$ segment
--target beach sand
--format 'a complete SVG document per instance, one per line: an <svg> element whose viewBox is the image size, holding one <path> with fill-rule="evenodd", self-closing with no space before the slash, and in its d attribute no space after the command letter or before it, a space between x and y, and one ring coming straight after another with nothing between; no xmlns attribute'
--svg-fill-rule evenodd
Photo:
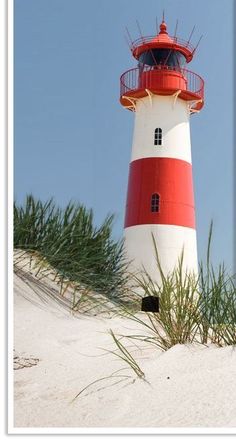
<svg viewBox="0 0 236 441"><path fill-rule="evenodd" d="M14 275L15 288L14 297L14 428L76 427L81 428L104 427L108 428L121 427L169 428L174 427L236 427L236 350L232 347L218 348L212 344L208 347L201 345L177 345L164 353L150 345L138 342L136 347L131 341L125 343L145 375L146 381L137 377L129 366L109 351L115 351L115 345L109 333L110 328L117 335L126 335L144 332L138 324L127 318L100 314L96 316L80 314L72 315L64 305L46 295L34 282L25 280L22 276ZM75 399L75 395L91 384Z"/></svg>

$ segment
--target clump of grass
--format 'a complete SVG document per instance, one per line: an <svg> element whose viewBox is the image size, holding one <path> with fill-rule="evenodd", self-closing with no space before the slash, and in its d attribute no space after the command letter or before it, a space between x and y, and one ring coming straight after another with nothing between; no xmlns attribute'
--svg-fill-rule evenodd
<svg viewBox="0 0 236 441"><path fill-rule="evenodd" d="M112 351L108 351L111 353L115 355L129 365L130 367L135 373L138 377L144 379L145 375L134 358L124 345L122 344L120 339L117 338L112 330L110 328L110 335L111 335L116 346L118 350L118 352Z"/></svg>
<svg viewBox="0 0 236 441"><path fill-rule="evenodd" d="M162 269L154 236L152 236L156 257L157 270L162 278L160 283L155 282L144 268L142 275L136 278L137 286L141 289L145 296L157 296L159 300L159 313L142 313L144 317L134 314L129 311L123 311L127 316L141 325L146 332L135 335L125 336L132 339L137 339L154 344L159 348L166 350L177 344L186 344L195 342L204 344L213 343L220 346L236 344L236 290L234 278L227 275L224 265L220 265L217 271L210 264L210 250L213 224L211 224L208 242L207 255L207 263L205 269L201 262L198 275L184 270L183 261L184 253L181 254L177 267L172 273L165 275Z"/></svg>
<svg viewBox="0 0 236 441"><path fill-rule="evenodd" d="M94 390L97 391L109 387L109 388L130 379L132 384L136 380L129 375L120 374L120 372L127 368L122 368L112 373L111 375L99 378L94 381L90 383L86 386L73 398L72 403L80 396L86 391L87 391L86 395L94 393L94 391L89 389L93 386L99 383L103 383L106 385L99 387L101 388ZM117 357L122 360L133 370L137 377L143 380L148 383L146 379L145 380L145 375L138 364L134 358L124 345L121 343L121 339L117 338L110 328L110 333L118 351L106 350L106 352L113 354ZM112 380L112 383L108 383L111 381Z"/></svg>
<svg viewBox="0 0 236 441"><path fill-rule="evenodd" d="M199 299L200 321L199 327L201 342L206 343L210 341L220 346L236 344L236 292L235 279L227 274L224 264L220 264L216 271L210 263L210 251L213 227L213 223L211 222L208 241L206 265L200 264L199 273Z"/></svg>
<svg viewBox="0 0 236 441"><path fill-rule="evenodd" d="M154 313L150 312L144 313L144 320L138 315L133 314L128 311L126 311L128 317L142 325L148 331L148 335L140 336L134 335L129 337L152 343L162 350L166 350L177 344L193 343L198 330L199 317L198 284L197 278L190 274L184 274L183 269L183 253L175 271L168 275L164 275L160 267L159 259L157 254L157 264L161 273L161 283L154 282L145 269L141 277L136 277L137 284L142 289L146 296L157 296L159 299L159 313Z"/></svg>
<svg viewBox="0 0 236 441"><path fill-rule="evenodd" d="M42 260L50 265L57 271L61 278L74 282L78 282L97 292L105 295L110 299L119 302L124 293L128 277L126 272L127 266L123 250L123 241L115 241L112 237L112 231L114 215L107 216L100 227L94 226L93 211L86 209L84 205L70 203L63 209L57 206L52 199L44 203L31 195L27 195L24 206L19 206L14 202L14 247L37 254Z"/></svg>

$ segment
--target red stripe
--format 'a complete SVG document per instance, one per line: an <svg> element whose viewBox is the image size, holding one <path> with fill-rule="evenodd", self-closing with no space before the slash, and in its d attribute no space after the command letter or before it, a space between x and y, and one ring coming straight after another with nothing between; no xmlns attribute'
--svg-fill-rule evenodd
<svg viewBox="0 0 236 441"><path fill-rule="evenodd" d="M144 224L164 224L184 226L192 228L195 228L195 218L194 201L192 177L192 167L190 163L182 160L170 158L158 158L153 157L149 158L145 158L133 161L130 166L125 223L125 227ZM153 193L158 193L160 197L160 208L159 212L151 212L151 198Z"/></svg>

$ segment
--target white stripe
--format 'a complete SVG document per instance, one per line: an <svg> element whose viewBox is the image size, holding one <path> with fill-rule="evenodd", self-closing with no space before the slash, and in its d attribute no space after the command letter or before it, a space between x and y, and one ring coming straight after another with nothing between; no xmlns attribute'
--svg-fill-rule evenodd
<svg viewBox="0 0 236 441"><path fill-rule="evenodd" d="M167 96L153 95L151 100L147 97L138 100L135 115L135 119L133 140L131 161L142 158L149 157L168 157L185 160L191 164L191 145L190 136L189 113L187 102L178 98L176 99L172 96ZM163 146L154 146L154 133L156 128L161 128L163 133Z"/></svg>
<svg viewBox="0 0 236 441"><path fill-rule="evenodd" d="M195 229L180 226L170 225L159 225L141 225L129 227L125 229L125 247L128 258L133 261L128 269L132 272L140 272L143 265L154 280L160 281L160 275L157 269L155 250L152 238L152 233L153 233L157 247L162 269L165 274L172 271L178 263L183 248L184 250L183 269L197 273L198 271L196 233Z"/></svg>

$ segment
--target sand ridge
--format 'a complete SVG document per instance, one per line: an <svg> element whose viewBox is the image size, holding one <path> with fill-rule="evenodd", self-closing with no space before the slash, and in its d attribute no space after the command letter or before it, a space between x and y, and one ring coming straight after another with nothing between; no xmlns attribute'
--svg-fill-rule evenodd
<svg viewBox="0 0 236 441"><path fill-rule="evenodd" d="M127 364L108 351L116 350L108 329L113 329L115 334L140 333L140 326L126 317L73 315L61 304L36 292L19 275L15 275L14 316L14 345L17 357L22 360L38 360L30 367L14 370L15 387L14 422L15 427L162 427L236 427L236 350L231 347L219 348L212 345L208 347L201 345L176 345L166 352L162 352L149 345L127 343L127 347L145 374L146 381L139 379ZM91 384L74 400L75 395Z"/></svg>

